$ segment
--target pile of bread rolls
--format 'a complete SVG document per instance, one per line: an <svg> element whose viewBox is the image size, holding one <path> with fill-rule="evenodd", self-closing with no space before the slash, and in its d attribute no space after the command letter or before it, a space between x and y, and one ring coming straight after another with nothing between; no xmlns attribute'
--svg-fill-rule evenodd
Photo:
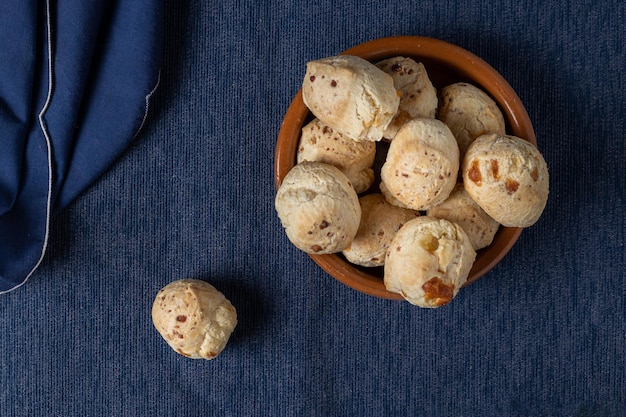
<svg viewBox="0 0 626 417"><path fill-rule="evenodd" d="M339 55L307 63L302 89L302 99L315 118L303 128L297 152L297 164L287 173L276 195L275 207L289 240L299 249L312 254L342 253L349 262L366 267L384 266L384 285L388 291L401 294L407 301L421 307L433 308L448 304L466 281L478 250L490 245L500 225L511 227L529 227L538 220L546 205L548 194L548 172L546 162L535 146L523 139L506 134L504 118L496 103L482 89L468 83L454 83L436 91L423 64L407 57L394 57L374 64L357 56ZM380 172L374 172L376 143L383 140L390 144ZM373 187L377 173L381 181Z"/></svg>

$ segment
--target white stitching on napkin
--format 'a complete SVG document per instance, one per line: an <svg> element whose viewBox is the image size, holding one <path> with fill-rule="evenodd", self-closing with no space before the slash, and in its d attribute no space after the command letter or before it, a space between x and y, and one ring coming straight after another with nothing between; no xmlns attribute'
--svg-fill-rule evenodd
<svg viewBox="0 0 626 417"><path fill-rule="evenodd" d="M32 275L39 266L43 260L46 252L49 236L53 181L52 162L52 145L49 133L45 124L44 117L49 107L52 97L54 84L53 55L52 33L51 24L50 0L46 0L46 7L47 42L48 52L48 91L46 100L38 116L39 124L41 128L47 145L48 167L48 195L46 205L46 221L44 241L42 247L41 256L34 267L21 283L10 289L5 291L0 291L0 294L7 293L16 289L23 285Z"/></svg>
<svg viewBox="0 0 626 417"><path fill-rule="evenodd" d="M142 129L148 116L150 100L152 96L156 91L160 84L161 78L161 71L159 70L156 83L154 87L148 94L145 98L145 110L143 118L138 128L133 137L133 141L136 138Z"/></svg>

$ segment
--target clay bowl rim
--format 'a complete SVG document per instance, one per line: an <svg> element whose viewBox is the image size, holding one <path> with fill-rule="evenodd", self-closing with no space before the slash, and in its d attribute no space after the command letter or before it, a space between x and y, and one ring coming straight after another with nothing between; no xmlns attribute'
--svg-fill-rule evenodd
<svg viewBox="0 0 626 417"><path fill-rule="evenodd" d="M446 74L451 74L446 83L461 81L470 82L486 91L498 104L504 116L507 132L526 140L537 146L536 136L530 119L526 110L517 94L505 79L488 63L474 54L458 46L439 39L417 36L395 36L372 40L345 50L340 54L355 55L374 62L396 56L408 56L423 62L433 82L438 88L433 67L446 69ZM351 264L339 254L321 255L309 254L312 260L325 271L336 279L354 290L376 297L394 300L403 300L401 295L387 291L384 286L381 276L372 274L373 270ZM283 178L296 162L296 151L301 129L312 115L303 102L300 89L289 106L284 118L277 138L274 167L275 187L279 188ZM523 229L501 226L490 246L479 251L465 286L482 277L496 266L511 249L518 239Z"/></svg>

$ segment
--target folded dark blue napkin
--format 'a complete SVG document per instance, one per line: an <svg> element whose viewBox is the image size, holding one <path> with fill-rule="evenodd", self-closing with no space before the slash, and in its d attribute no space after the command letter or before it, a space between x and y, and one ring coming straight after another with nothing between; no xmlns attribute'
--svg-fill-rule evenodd
<svg viewBox="0 0 626 417"><path fill-rule="evenodd" d="M160 1L121 0L109 2L94 0L25 1L21 0L5 0L0 3L0 293L9 291L23 284L36 268L46 252L50 219L100 176L129 144L141 128L145 119L151 95L158 84L160 63L162 5Z"/></svg>

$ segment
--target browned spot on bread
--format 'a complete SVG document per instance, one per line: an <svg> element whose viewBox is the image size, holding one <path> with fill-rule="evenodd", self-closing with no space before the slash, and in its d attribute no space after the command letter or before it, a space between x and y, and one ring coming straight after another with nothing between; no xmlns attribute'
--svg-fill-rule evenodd
<svg viewBox="0 0 626 417"><path fill-rule="evenodd" d="M191 357L191 356L187 354L180 349L175 350L180 354L186 357Z"/></svg>
<svg viewBox="0 0 626 417"><path fill-rule="evenodd" d="M538 181L539 176L538 169L536 166L532 171L531 173L531 177L535 182Z"/></svg>
<svg viewBox="0 0 626 417"><path fill-rule="evenodd" d="M520 183L510 178L507 178L505 182L505 187L508 193L511 194L515 193L518 190Z"/></svg>
<svg viewBox="0 0 626 417"><path fill-rule="evenodd" d="M413 118L407 111L403 110L399 110L395 117L395 118L394 122L399 125L402 125L409 121Z"/></svg>
<svg viewBox="0 0 626 417"><path fill-rule="evenodd" d="M440 306L448 304L453 298L454 285L448 285L444 283L439 277L433 277L421 286L425 293L425 298L431 305L436 306Z"/></svg>
<svg viewBox="0 0 626 417"><path fill-rule="evenodd" d="M482 180L482 176L480 171L479 162L480 161L474 160L473 160L470 166L470 168L468 172L468 177L470 180L478 185L480 185Z"/></svg>
<svg viewBox="0 0 626 417"><path fill-rule="evenodd" d="M496 159L492 159L490 162L492 174L494 178L496 181L499 180L500 176L499 175L499 167L498 162Z"/></svg>
<svg viewBox="0 0 626 417"><path fill-rule="evenodd" d="M435 236L431 235L430 235L426 237L420 242L423 248L429 252L434 252L438 249L439 245L439 241L438 240Z"/></svg>

